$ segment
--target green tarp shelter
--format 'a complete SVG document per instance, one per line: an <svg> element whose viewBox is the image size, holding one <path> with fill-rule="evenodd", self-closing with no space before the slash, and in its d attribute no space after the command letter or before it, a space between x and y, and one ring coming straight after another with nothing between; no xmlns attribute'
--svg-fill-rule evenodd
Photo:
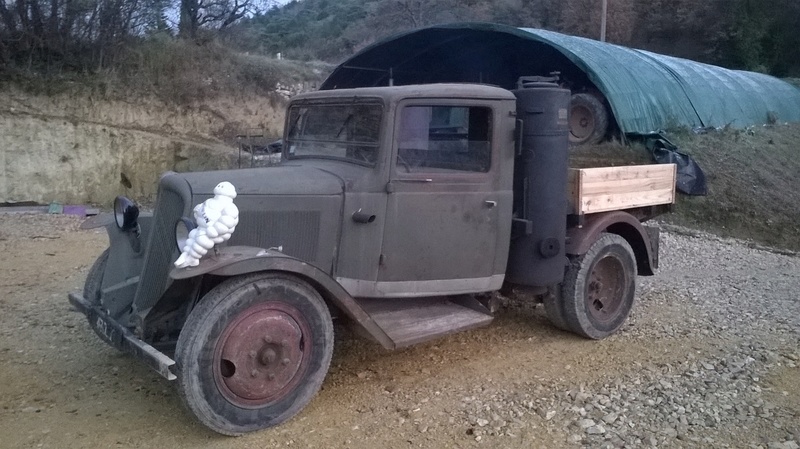
<svg viewBox="0 0 800 449"><path fill-rule="evenodd" d="M618 127L624 133L648 134L675 125L693 127L746 126L767 123L768 115L781 121L800 122L800 89L771 76L751 72L730 70L715 66L583 38L543 30L482 23L459 23L431 27L403 33L373 44L339 65L322 85L321 89L448 82L478 82L513 89L519 76L546 75L558 70L566 86L576 90L587 88L596 89L606 97Z"/></svg>

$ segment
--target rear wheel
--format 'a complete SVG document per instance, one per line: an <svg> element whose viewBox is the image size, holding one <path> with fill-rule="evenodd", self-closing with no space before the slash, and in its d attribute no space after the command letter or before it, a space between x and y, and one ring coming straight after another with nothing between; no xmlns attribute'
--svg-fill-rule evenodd
<svg viewBox="0 0 800 449"><path fill-rule="evenodd" d="M605 137L609 123L608 112L602 102L594 95L587 93L579 93L571 96L569 113L570 143L574 145L585 145L598 143Z"/></svg>
<svg viewBox="0 0 800 449"><path fill-rule="evenodd" d="M304 281L293 276L275 273L250 275L227 280L208 293L191 313L179 337L176 349L179 393L187 407L202 424L217 432L228 435L238 435L280 424L298 413L317 393L328 370L333 350L333 327L330 313L320 294Z"/></svg>
<svg viewBox="0 0 800 449"><path fill-rule="evenodd" d="M626 240L619 235L611 234L603 234L584 255L574 258L568 267L562 287L562 304L565 322L570 331L591 339L602 339L616 332L628 317L634 301L636 268L634 253Z"/></svg>

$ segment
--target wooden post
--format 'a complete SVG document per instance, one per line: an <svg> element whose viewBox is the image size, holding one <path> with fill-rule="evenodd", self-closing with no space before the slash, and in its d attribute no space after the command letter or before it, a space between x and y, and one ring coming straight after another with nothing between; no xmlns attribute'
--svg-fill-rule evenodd
<svg viewBox="0 0 800 449"><path fill-rule="evenodd" d="M602 0L602 10L601 23L600 40L605 43L606 40L606 28L607 12L608 0Z"/></svg>

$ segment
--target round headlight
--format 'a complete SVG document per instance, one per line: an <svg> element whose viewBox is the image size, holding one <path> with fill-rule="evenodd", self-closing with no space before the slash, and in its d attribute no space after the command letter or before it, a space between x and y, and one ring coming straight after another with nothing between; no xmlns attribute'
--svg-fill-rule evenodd
<svg viewBox="0 0 800 449"><path fill-rule="evenodd" d="M126 197L122 196L117 196L114 202L114 213L117 226L124 231L130 230L136 228L139 212L138 208L134 202Z"/></svg>
<svg viewBox="0 0 800 449"><path fill-rule="evenodd" d="M178 220L175 225L175 239L178 250L182 251L185 245L190 233L195 227L194 221L184 217Z"/></svg>

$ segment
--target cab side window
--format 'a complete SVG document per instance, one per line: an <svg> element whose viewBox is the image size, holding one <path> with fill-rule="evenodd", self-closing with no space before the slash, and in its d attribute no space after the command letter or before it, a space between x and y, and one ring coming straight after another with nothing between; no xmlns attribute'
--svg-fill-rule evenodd
<svg viewBox="0 0 800 449"><path fill-rule="evenodd" d="M402 109L401 114L398 143L397 170L402 173L441 172L461 171L472 172L488 172L491 164L490 134L491 130L491 109L486 107L469 106L407 106Z"/></svg>

